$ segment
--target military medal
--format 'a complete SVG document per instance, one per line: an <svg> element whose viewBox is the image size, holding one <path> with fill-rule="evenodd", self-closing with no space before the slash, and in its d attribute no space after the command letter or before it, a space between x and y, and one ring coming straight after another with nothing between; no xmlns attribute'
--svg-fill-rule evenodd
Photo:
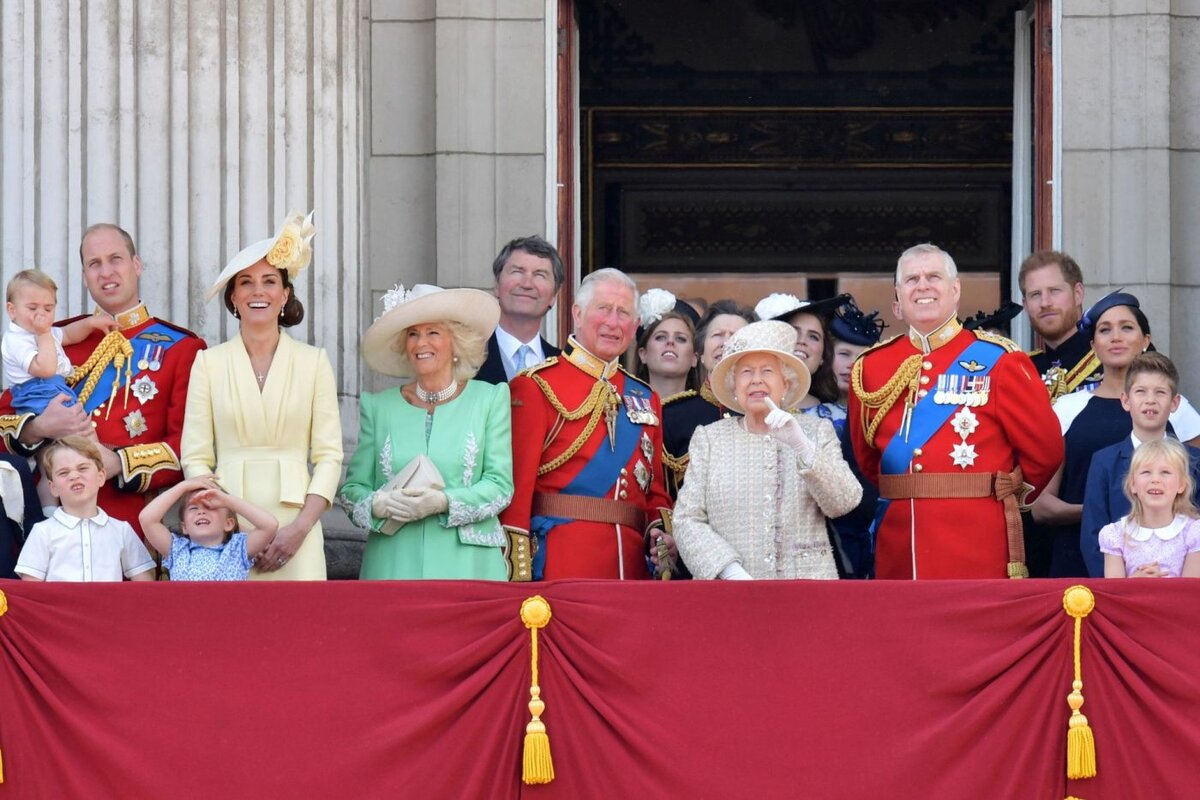
<svg viewBox="0 0 1200 800"><path fill-rule="evenodd" d="M640 444L642 453L647 461L652 462L654 452L652 440L650 438L647 433L643 432Z"/></svg>
<svg viewBox="0 0 1200 800"><path fill-rule="evenodd" d="M148 344L143 347L142 355L137 364L138 371L144 371L148 369L149 364L149 360L148 358L151 345Z"/></svg>
<svg viewBox="0 0 1200 800"><path fill-rule="evenodd" d="M135 397L142 405L151 400L158 394L159 390L157 386L151 378L147 375L143 375L136 380L130 387Z"/></svg>
<svg viewBox="0 0 1200 800"><path fill-rule="evenodd" d="M960 436L961 442L953 445L951 453L952 463L964 470L973 465L978 455L973 444L968 444L966 439L977 430L979 423L978 418L969 407L962 407L954 416L951 421L951 428Z"/></svg>
<svg viewBox="0 0 1200 800"><path fill-rule="evenodd" d="M638 459L633 472L638 484L644 493L647 491L650 483L650 471L643 460Z"/></svg>
<svg viewBox="0 0 1200 800"><path fill-rule="evenodd" d="M626 408L626 413L631 422L638 425L658 425L658 419L652 409L649 398L637 395L627 395L623 397Z"/></svg>
<svg viewBox="0 0 1200 800"><path fill-rule="evenodd" d="M140 410L135 410L124 418L125 428L131 439L139 436L147 432L148 428L145 418Z"/></svg>
<svg viewBox="0 0 1200 800"><path fill-rule="evenodd" d="M161 359L164 352L162 345L155 345L152 357L149 363L149 367L150 371L158 371L161 369L162 363Z"/></svg>

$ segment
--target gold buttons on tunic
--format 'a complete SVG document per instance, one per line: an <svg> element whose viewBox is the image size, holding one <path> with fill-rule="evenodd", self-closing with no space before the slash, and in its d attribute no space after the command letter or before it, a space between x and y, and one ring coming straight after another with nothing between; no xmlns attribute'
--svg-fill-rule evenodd
<svg viewBox="0 0 1200 800"><path fill-rule="evenodd" d="M924 454L922 449L918 447L919 448L914 448L913 453L914 457L919 457Z"/></svg>
<svg viewBox="0 0 1200 800"><path fill-rule="evenodd" d="M929 370L933 368L932 362L928 361L924 361L922 364L922 368L926 370Z"/></svg>
<svg viewBox="0 0 1200 800"><path fill-rule="evenodd" d="M923 465L922 465L918 463L913 465L913 471L915 472L919 472L923 470Z"/></svg>
<svg viewBox="0 0 1200 800"><path fill-rule="evenodd" d="M918 397L923 398L928 394L928 390L922 389L918 391Z"/></svg>
<svg viewBox="0 0 1200 800"><path fill-rule="evenodd" d="M922 375L920 378L920 383L924 385L924 384L928 384L930 381L930 377L927 375Z"/></svg>

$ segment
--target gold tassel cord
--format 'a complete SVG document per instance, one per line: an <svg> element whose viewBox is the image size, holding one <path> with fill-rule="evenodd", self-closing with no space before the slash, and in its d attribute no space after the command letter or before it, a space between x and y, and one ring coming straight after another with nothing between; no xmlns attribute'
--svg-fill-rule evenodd
<svg viewBox="0 0 1200 800"><path fill-rule="evenodd" d="M129 341L118 330L109 332L101 341L83 364L75 367L67 381L73 388L83 380L83 387L76 392L81 404L86 403L108 365L113 362L117 373L110 396L110 402L115 396L120 380L122 367L126 368L126 392L131 372L133 349Z"/></svg>
<svg viewBox="0 0 1200 800"><path fill-rule="evenodd" d="M531 680L529 708L532 718L527 725L524 739L522 779L525 784L546 784L554 780L554 771L549 740L545 724L539 719L545 708L545 703L541 700L538 676L538 630L546 626L552 617L549 603L540 594L526 599L521 605L520 618L531 634Z"/></svg>
<svg viewBox="0 0 1200 800"><path fill-rule="evenodd" d="M1072 713L1069 722L1067 745L1067 779L1081 779L1094 777L1096 773L1096 758L1094 737L1086 716L1079 711L1084 702L1082 691L1083 686L1081 670L1081 640L1082 620L1096 607L1093 593L1085 586L1075 585L1064 591L1063 606L1066 613L1074 619L1073 652L1074 680L1067 701Z"/></svg>

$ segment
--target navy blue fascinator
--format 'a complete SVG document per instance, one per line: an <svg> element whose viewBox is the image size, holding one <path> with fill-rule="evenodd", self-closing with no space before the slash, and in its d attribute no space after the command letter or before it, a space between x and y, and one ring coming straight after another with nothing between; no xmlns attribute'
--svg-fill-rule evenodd
<svg viewBox="0 0 1200 800"><path fill-rule="evenodd" d="M878 310L866 315L849 295L843 295L844 299L842 303L836 310L830 322L830 333L836 338L847 343L862 346L872 346L880 341L882 330L887 325L878 318Z"/></svg>
<svg viewBox="0 0 1200 800"><path fill-rule="evenodd" d="M1137 297L1122 290L1118 290L1103 297L1088 309L1077 324L1078 330L1084 334L1089 340L1093 337L1095 327L1100 317L1109 309L1119 306L1127 306L1137 309L1141 308Z"/></svg>

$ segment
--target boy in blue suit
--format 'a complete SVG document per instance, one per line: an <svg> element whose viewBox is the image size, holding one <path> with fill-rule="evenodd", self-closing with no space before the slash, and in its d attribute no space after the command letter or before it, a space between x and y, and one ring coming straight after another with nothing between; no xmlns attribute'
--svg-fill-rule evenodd
<svg viewBox="0 0 1200 800"><path fill-rule="evenodd" d="M1121 399L1122 405L1131 415L1133 429L1131 437L1098 451L1092 459L1088 474L1083 507L1080 540L1083 557L1091 577L1104 577L1104 557L1099 548L1098 535L1102 527L1127 515L1131 505L1122 488L1135 448L1143 442L1163 438L1168 435L1168 417L1179 405L1177 370L1171 360L1161 353L1151 351L1139 355L1129 366ZM1200 449L1188 446L1191 474L1197 486L1197 497L1200 498Z"/></svg>

